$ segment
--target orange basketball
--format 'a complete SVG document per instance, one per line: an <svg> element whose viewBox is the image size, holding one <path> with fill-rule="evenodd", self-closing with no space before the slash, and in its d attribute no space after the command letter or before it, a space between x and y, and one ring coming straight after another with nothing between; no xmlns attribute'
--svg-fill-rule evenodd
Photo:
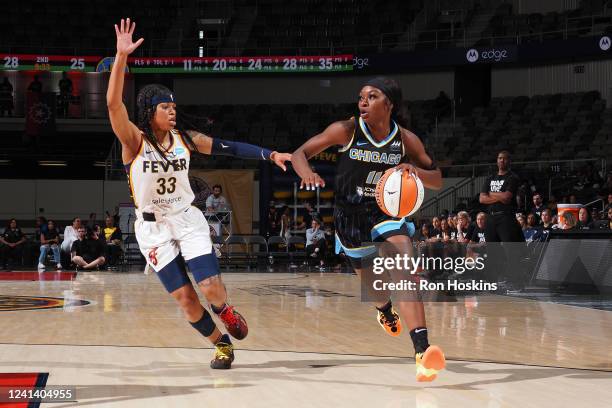
<svg viewBox="0 0 612 408"><path fill-rule="evenodd" d="M385 214L397 218L401 218L411 215L418 210L423 201L424 195L424 188L420 179L415 175L411 174L407 171L401 172L395 169L389 169L383 175L378 182L376 188L375 195L378 205Z"/></svg>

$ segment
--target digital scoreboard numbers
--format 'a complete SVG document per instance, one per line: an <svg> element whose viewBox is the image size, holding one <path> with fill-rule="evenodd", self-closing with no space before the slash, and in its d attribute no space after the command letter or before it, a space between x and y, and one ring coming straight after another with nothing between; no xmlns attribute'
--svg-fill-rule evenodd
<svg viewBox="0 0 612 408"><path fill-rule="evenodd" d="M269 56L247 57L151 57L145 58L129 57L127 71L135 74L152 73L207 74L242 73L295 73L332 72L353 71L353 56L347 54L331 56ZM84 56L63 56L24 54L0 54L0 70L7 71L13 70L24 71L57 71L106 72L110 71L114 61L114 57Z"/></svg>
<svg viewBox="0 0 612 408"><path fill-rule="evenodd" d="M96 65L101 57L93 56L57 56L47 55L25 54L0 54L0 70L6 71L11 70L55 71L70 71L93 72L96 70Z"/></svg>
<svg viewBox="0 0 612 408"><path fill-rule="evenodd" d="M285 73L353 71L353 55L337 55L335 56L277 56L255 57L186 57L130 58L128 62L131 73L176 73L197 74L206 73L210 74L223 73Z"/></svg>

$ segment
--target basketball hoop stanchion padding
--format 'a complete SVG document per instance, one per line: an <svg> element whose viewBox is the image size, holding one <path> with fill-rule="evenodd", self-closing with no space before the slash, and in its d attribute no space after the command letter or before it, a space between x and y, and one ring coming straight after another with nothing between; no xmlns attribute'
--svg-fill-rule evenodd
<svg viewBox="0 0 612 408"><path fill-rule="evenodd" d="M414 214L420 207L424 198L424 188L422 182L415 174L395 169L390 169L385 172L376 185L375 196L378 205L383 212L392 217L401 218Z"/></svg>

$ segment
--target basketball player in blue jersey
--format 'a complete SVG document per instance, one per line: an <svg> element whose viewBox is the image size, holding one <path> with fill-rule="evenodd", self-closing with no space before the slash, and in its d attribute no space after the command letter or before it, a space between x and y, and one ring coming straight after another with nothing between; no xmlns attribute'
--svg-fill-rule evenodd
<svg viewBox="0 0 612 408"><path fill-rule="evenodd" d="M110 78L107 94L107 104L112 128L122 145L122 158L128 174L128 180L136 208L135 234L142 252L166 289L178 303L192 326L215 345L215 355L211 363L212 369L229 369L234 358L233 346L228 335L220 332L209 313L202 305L186 271L188 266L202 292L231 335L240 340L247 336L248 328L245 320L227 301L227 292L220 275L217 259L213 251L208 224L201 211L191 205L194 195L190 187L188 174L191 152L228 155L249 159L269 160L285 170L285 162L291 159L291 154L274 152L267 149L243 143L215 139L195 131L184 132L176 130L176 107L174 95L162 85L148 85L140 91L137 99L138 113L138 126L131 122L122 100L124 76L128 56L143 42L142 38L135 42L131 41L135 23L122 19L119 28L116 24L117 52Z"/></svg>
<svg viewBox="0 0 612 408"><path fill-rule="evenodd" d="M426 152L422 143L416 135L398 124L402 95L400 86L390 78L378 77L367 82L361 89L358 100L359 117L333 123L321 133L313 137L292 154L292 163L301 180L301 187L308 189L325 186L325 181L311 169L307 160L332 146L340 146L335 187L335 201L336 253L344 252L358 275L373 273L365 267L367 259L378 255L377 250L371 243L378 241L387 242L384 257L396 254L412 254L411 238L414 233L414 225L405 219L398 219L387 216L378 207L375 197L375 185L384 172L392 168L416 173L426 187L439 190L442 183L440 171ZM419 301L398 301L399 311L408 326L415 351L418 381L432 381L445 365L444 355L438 346L429 346L423 302ZM398 336L402 327L398 313L394 310L390 298L385 294L384 301L377 305L379 322L389 335Z"/></svg>

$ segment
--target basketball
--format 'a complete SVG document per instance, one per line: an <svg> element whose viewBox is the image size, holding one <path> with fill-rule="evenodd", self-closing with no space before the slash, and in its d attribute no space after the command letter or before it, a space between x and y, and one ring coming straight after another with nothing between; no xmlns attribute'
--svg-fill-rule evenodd
<svg viewBox="0 0 612 408"><path fill-rule="evenodd" d="M417 211L423 202L424 194L424 188L422 182L417 176L406 171L399 171L395 169L389 169L383 175L378 182L376 188L375 195L378 205L384 213L392 217L401 218L411 215Z"/></svg>

